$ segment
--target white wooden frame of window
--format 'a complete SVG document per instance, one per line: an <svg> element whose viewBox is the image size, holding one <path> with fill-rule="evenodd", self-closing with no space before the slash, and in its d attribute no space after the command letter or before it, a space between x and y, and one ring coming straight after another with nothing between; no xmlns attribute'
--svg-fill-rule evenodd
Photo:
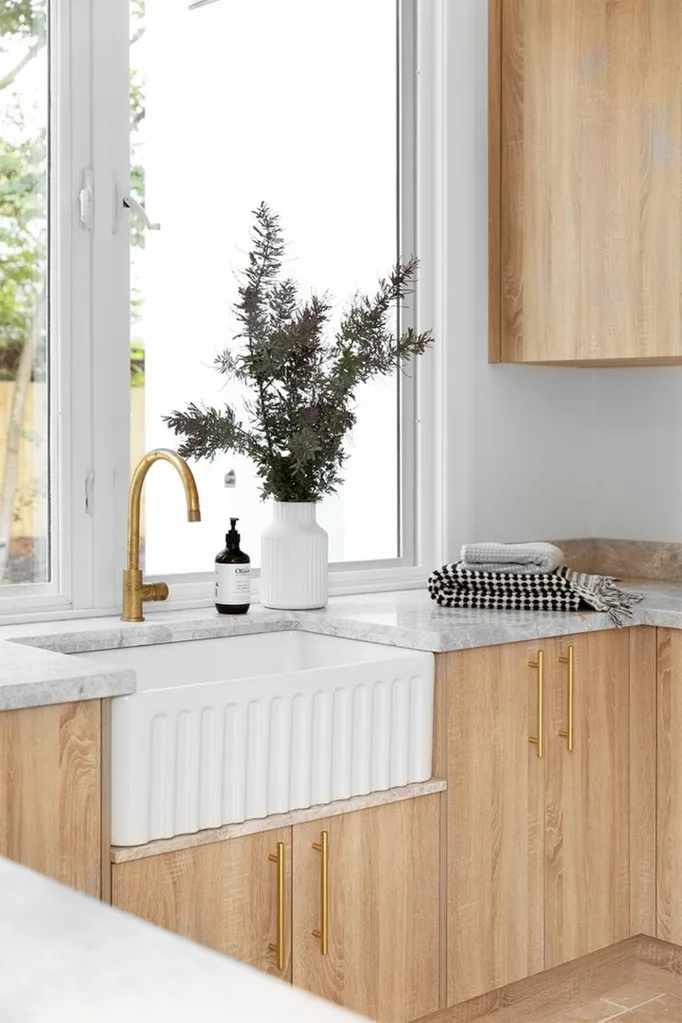
<svg viewBox="0 0 682 1023"><path fill-rule="evenodd" d="M53 333L58 349L53 358L52 427L55 570L51 585L0 597L1 622L113 614L120 608L120 572L124 563L129 457L129 222L120 202L129 185L129 0L53 0L52 58L55 248L53 255ZM331 565L330 590L335 595L423 586L430 569L444 560L445 514L443 485L447 429L445 421L442 252L443 248L442 97L444 8L441 0L396 0L400 3L402 80L401 129L404 142L401 173L402 251L417 251L421 264L413 311L417 328L433 327L437 342L433 350L415 362L403 383L401 399L403 552L401 559ZM170 602L145 609L151 613L212 603L213 574L167 577L172 587ZM80 224L78 195L87 169L92 170L94 187L91 228Z"/></svg>
<svg viewBox="0 0 682 1023"><path fill-rule="evenodd" d="M50 122L49 127L50 166L49 201L50 216L49 287L49 371L50 583L19 585L0 589L0 620L10 615L31 618L42 617L44 612L62 613L92 605L93 593L88 567L91 549L90 522L85 503L85 485L92 462L90 443L90 242L85 231L80 231L78 196L83 168L89 164L90 142L90 0L51 0L49 11Z"/></svg>

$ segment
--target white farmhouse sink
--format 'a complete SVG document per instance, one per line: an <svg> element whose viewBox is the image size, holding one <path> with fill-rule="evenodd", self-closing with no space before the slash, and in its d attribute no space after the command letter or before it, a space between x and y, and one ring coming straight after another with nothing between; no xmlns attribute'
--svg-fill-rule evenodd
<svg viewBox="0 0 682 1023"><path fill-rule="evenodd" d="M114 845L132 845L404 785L431 778L434 655L357 641L293 631L146 646L73 655L105 664L131 668L137 672L137 693L112 700L112 840Z"/></svg>

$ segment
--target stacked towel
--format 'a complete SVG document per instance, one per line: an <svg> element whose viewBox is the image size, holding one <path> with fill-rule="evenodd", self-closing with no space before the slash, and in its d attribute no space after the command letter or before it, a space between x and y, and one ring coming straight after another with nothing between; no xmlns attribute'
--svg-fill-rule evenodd
<svg viewBox="0 0 682 1023"><path fill-rule="evenodd" d="M632 616L632 608L642 599L642 595L624 592L617 587L614 578L582 574L562 566L553 572L539 573L487 572L468 569L462 563L446 565L433 573L429 580L429 591L432 598L442 607L490 610L557 611L576 611L584 607L608 613L615 626L625 625Z"/></svg>
<svg viewBox="0 0 682 1023"><path fill-rule="evenodd" d="M502 572L523 575L531 575L553 572L563 564L564 554L562 550L551 544L542 542L513 544L495 543L480 543L463 545L461 553L461 566L464 570L493 573Z"/></svg>

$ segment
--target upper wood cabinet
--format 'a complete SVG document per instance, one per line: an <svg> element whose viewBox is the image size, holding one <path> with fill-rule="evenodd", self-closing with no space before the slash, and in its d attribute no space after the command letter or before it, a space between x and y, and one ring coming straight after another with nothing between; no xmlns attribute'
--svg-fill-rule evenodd
<svg viewBox="0 0 682 1023"><path fill-rule="evenodd" d="M364 810L294 827L293 940L293 983L327 999L386 1023L404 1023L429 1015L440 1008L440 926L439 917L440 889L439 794ZM322 878L324 844L328 860L328 874ZM327 929L326 955L320 935Z"/></svg>
<svg viewBox="0 0 682 1023"><path fill-rule="evenodd" d="M8 858L95 897L101 894L102 817L101 812L101 701L96 700L0 712L0 855Z"/></svg>
<svg viewBox="0 0 682 1023"><path fill-rule="evenodd" d="M629 850L629 633L624 629L439 655L437 674L437 707L446 729L436 736L436 773L447 777L447 993L450 1006L622 940L630 935Z"/></svg>
<svg viewBox="0 0 682 1023"><path fill-rule="evenodd" d="M490 362L592 365L682 363L682 190L679 183L682 166L682 4L677 0L490 0Z"/></svg>

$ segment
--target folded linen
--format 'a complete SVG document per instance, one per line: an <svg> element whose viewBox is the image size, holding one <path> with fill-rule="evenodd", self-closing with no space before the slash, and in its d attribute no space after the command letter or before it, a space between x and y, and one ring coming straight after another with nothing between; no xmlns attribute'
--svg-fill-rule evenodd
<svg viewBox="0 0 682 1023"><path fill-rule="evenodd" d="M615 578L577 573L564 566L551 573L520 574L505 572L481 572L468 569L461 563L446 565L432 574L429 580L429 593L441 607L492 610L555 611L577 611L584 607L607 613L616 626L623 626L632 618L634 606L643 599L641 594L625 592L615 585Z"/></svg>
<svg viewBox="0 0 682 1023"><path fill-rule="evenodd" d="M474 571L491 572L507 572L517 574L536 574L553 572L561 566L564 560L564 552L554 545L544 542L532 543L479 543L463 545L461 552L461 561L463 568Z"/></svg>

